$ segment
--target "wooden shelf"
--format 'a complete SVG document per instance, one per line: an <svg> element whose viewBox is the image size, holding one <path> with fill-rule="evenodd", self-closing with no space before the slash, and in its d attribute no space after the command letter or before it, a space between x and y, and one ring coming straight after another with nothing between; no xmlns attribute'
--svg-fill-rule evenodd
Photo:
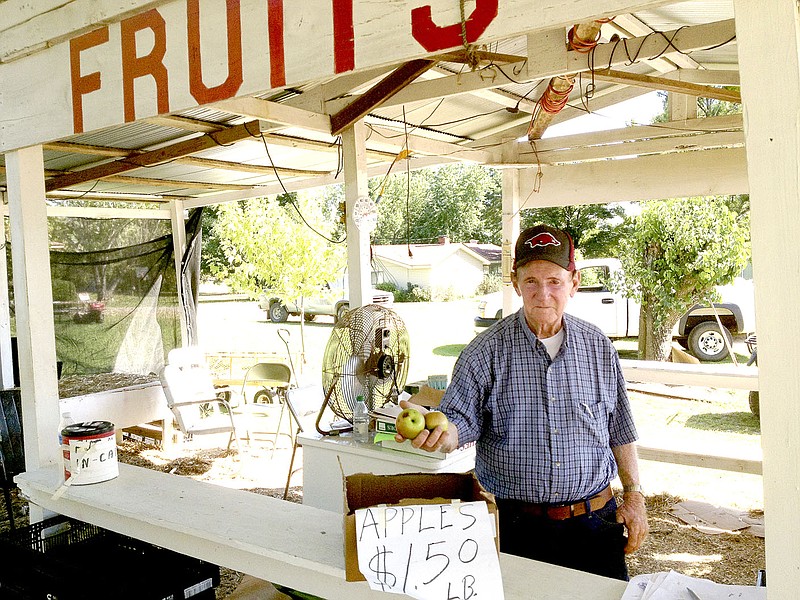
<svg viewBox="0 0 800 600"><path fill-rule="evenodd" d="M120 476L112 480L92 485L61 487L60 469L55 466L18 475L15 479L23 494L38 506L170 549L264 579L333 600L385 600L386 593L370 590L366 582L346 583L344 571L342 515L245 491L232 489L120 463ZM502 554L500 558L506 600L527 600L535 588L538 600L570 600L577 599L618 600L625 590L626 583Z"/></svg>

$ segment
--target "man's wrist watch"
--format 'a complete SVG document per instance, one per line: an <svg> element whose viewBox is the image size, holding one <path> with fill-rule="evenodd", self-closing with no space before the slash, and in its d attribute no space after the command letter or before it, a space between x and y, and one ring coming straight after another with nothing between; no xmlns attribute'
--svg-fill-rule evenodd
<svg viewBox="0 0 800 600"><path fill-rule="evenodd" d="M643 487L639 484L631 484L629 485L623 485L623 493L631 493L635 492L640 494L644 497Z"/></svg>

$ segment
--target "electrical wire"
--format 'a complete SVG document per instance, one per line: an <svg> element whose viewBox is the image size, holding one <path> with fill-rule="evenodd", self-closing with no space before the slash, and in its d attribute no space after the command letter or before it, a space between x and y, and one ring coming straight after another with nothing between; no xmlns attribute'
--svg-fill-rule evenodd
<svg viewBox="0 0 800 600"><path fill-rule="evenodd" d="M339 240L335 240L319 231L310 224L306 219L291 195L286 188L271 157L268 145L265 137L262 132L260 135L268 158L278 181L286 197L297 213L302 222L313 232L320 237L333 244L340 244L345 242L347 238L346 231L343 238Z"/></svg>

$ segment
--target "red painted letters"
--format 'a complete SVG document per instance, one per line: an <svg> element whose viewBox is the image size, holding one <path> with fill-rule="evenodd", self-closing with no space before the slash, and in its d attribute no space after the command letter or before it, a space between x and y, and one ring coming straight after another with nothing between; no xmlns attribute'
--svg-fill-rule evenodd
<svg viewBox="0 0 800 600"><path fill-rule="evenodd" d="M268 0L268 21L270 72L270 78L272 87L280 87L285 85L284 25L284 21L283 0Z"/></svg>
<svg viewBox="0 0 800 600"><path fill-rule="evenodd" d="M81 75L80 62L80 53L84 50L108 42L109 36L109 27L105 26L70 40L70 59L73 117L73 126L75 134L84 132L83 123L83 110L82 95L99 90L101 86L101 78L100 73L96 71L85 75Z"/></svg>
<svg viewBox="0 0 800 600"><path fill-rule="evenodd" d="M241 15L240 0L227 0L226 6L228 75L225 81L220 85L210 88L204 84L202 74L201 48L200 37L200 0L187 0L187 19L189 74L190 93L199 104L203 104L232 97L236 93L243 83L242 62Z"/></svg>
<svg viewBox="0 0 800 600"><path fill-rule="evenodd" d="M432 16L432 9L430 5L415 8L411 11L412 27L412 36L428 51L438 51L462 45L464 42L461 23L445 26L439 26L434 23ZM498 14L498 0L476 0L476 5L473 11L465 20L465 35L467 43L472 43L476 41Z"/></svg>
<svg viewBox="0 0 800 600"><path fill-rule="evenodd" d="M353 15L353 0L332 0L333 12L334 54L334 73L341 73L355 69L355 51Z"/></svg>
<svg viewBox="0 0 800 600"><path fill-rule="evenodd" d="M164 19L155 8L121 21L121 39L124 121L129 122L136 120L134 96L134 79L148 75L152 76L156 84L157 98L157 109L159 114L169 113L168 73L163 60L166 51L166 25ZM138 57L136 53L136 32L145 29L150 29L154 36L154 44L150 53L144 56Z"/></svg>

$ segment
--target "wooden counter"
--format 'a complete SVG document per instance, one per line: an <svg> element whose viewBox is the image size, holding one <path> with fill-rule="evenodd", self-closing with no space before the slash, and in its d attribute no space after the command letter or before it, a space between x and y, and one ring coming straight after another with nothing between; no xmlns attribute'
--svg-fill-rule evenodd
<svg viewBox="0 0 800 600"><path fill-rule="evenodd" d="M204 560L332 600L386 600L386 593L370 590L366 582L347 583L344 578L343 537L341 514L252 493L223 487L121 463L119 477L102 483L61 489L60 469L55 466L17 476L16 481L25 496L41 507ZM500 560L506 600L530 600L533 589L538 600L620 600L626 583L507 555L501 553Z"/></svg>

